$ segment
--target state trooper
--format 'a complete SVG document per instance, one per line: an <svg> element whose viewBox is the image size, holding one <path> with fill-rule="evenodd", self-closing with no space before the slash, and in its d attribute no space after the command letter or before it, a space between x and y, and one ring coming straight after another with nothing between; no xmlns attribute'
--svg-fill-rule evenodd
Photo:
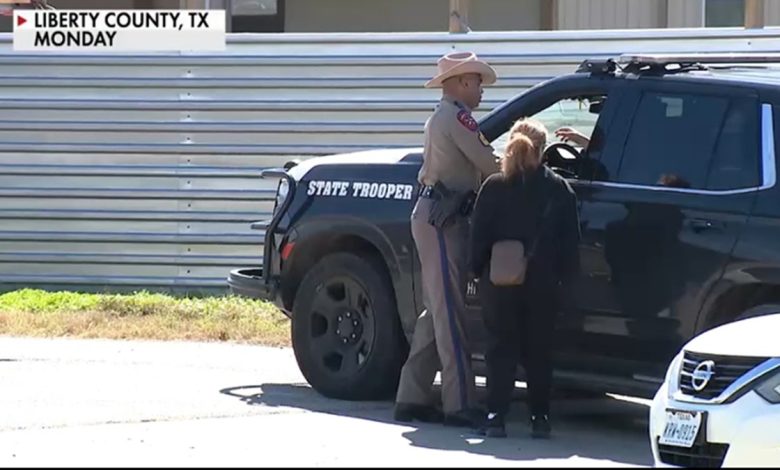
<svg viewBox="0 0 780 470"><path fill-rule="evenodd" d="M426 422L442 422L446 425L477 427L484 418L477 410L475 378L471 367L469 350L464 329L466 271L467 265L468 215L475 196L483 180L500 169L494 149L481 132L471 112L481 103L483 86L495 83L497 75L494 69L471 52L457 52L445 55L438 60L438 74L425 84L425 88L442 88L442 98L435 111L425 124L423 164L418 176L420 187L419 197L411 215L411 229L421 263L424 309L417 319L409 355L401 373L394 414L396 420L407 422L415 419ZM441 370L442 392L442 411L434 406L431 391L437 370Z"/></svg>

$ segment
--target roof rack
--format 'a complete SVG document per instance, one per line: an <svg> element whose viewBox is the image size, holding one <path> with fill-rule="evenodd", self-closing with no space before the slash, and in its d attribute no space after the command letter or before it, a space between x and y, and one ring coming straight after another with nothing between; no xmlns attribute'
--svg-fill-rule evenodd
<svg viewBox="0 0 780 470"><path fill-rule="evenodd" d="M692 62L720 64L725 63L765 63L780 62L780 53L754 52L756 53L744 52L737 53L702 53L668 54L624 54L620 56L618 62L628 62L630 61L648 63L667 63Z"/></svg>
<svg viewBox="0 0 780 470"><path fill-rule="evenodd" d="M597 60L593 59L585 60L581 63L576 71L578 73L591 73L595 75L603 75L612 74L617 70L617 65L614 59L609 58L604 60Z"/></svg>
<svg viewBox="0 0 780 470"><path fill-rule="evenodd" d="M755 53L696 53L674 54L622 54L618 60L619 68L626 73L649 73L668 74L694 70L705 70L712 66L726 67L753 64L768 64L773 63L780 64L780 54L757 52Z"/></svg>
<svg viewBox="0 0 780 470"><path fill-rule="evenodd" d="M613 74L617 71L630 74L661 75L671 74L695 70L707 70L711 68L721 68L742 67L750 65L757 66L768 64L780 64L780 53L749 53L698 53L664 54L623 54L617 59L601 59L585 60L579 65L577 72L591 73L597 75Z"/></svg>

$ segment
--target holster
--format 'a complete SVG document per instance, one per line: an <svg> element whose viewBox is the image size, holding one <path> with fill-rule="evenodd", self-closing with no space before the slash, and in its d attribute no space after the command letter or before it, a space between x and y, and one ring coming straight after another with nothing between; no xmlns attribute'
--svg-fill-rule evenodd
<svg viewBox="0 0 780 470"><path fill-rule="evenodd" d="M433 226L439 228L446 228L453 224L458 217L466 217L471 213L476 195L473 191L463 192L459 192L453 191L445 187L441 182L437 182L433 187L431 198L432 201L428 221Z"/></svg>

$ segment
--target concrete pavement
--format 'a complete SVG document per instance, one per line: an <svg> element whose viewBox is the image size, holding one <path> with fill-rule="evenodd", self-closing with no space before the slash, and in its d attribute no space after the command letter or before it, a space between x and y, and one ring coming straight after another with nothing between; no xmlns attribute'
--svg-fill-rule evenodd
<svg viewBox="0 0 780 470"><path fill-rule="evenodd" d="M609 398L588 400L560 399L554 403L554 440L536 441L527 436L524 402L514 403L515 416L508 428L510 438L485 440L460 429L428 424L412 426L393 422L391 402L353 402L325 399L310 388L300 373L291 350L225 343L206 343L14 338L0 336L0 466L89 466L384 466L647 466L652 464L647 433L647 405Z"/></svg>

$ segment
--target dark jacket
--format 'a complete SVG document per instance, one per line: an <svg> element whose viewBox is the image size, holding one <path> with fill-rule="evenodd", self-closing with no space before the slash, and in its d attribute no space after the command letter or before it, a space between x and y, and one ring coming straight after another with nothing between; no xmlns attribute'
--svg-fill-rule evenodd
<svg viewBox="0 0 780 470"><path fill-rule="evenodd" d="M494 242L505 239L523 240L527 250L531 249L535 237L539 236L534 254L529 263L527 275L545 283L568 283L579 272L579 249L580 231L576 195L566 180L557 175L545 166L540 166L535 172L510 180L500 173L494 174L485 180L478 193L472 217L469 252L469 262L472 273L479 277L488 275L491 249ZM542 219L547 202L551 203L546 217Z"/></svg>

